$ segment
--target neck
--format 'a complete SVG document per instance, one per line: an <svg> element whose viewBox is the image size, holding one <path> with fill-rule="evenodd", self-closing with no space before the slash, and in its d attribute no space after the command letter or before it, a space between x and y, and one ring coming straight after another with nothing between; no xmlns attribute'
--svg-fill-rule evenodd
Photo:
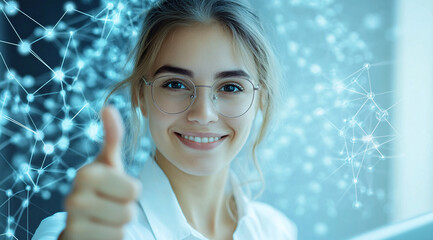
<svg viewBox="0 0 433 240"><path fill-rule="evenodd" d="M232 207L235 205L232 197L225 194L225 187L227 182L229 166L212 175L206 176L197 176L186 173L176 167L157 151L156 157L157 163L167 176L184 215L191 226L195 229L208 237L213 236L223 227L232 226L236 223L231 219L226 206L228 200Z"/></svg>

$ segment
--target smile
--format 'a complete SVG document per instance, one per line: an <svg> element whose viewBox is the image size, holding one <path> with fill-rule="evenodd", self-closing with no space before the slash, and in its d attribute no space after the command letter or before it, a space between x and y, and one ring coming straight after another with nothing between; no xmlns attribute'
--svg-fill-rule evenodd
<svg viewBox="0 0 433 240"><path fill-rule="evenodd" d="M186 146L197 150L209 150L215 148L221 144L225 139L228 135L221 136L203 137L187 135L181 134L176 132L175 134L180 141Z"/></svg>

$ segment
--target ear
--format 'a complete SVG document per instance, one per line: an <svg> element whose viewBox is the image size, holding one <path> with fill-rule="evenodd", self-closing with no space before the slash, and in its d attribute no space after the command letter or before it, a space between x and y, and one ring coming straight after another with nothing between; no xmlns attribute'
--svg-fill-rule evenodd
<svg viewBox="0 0 433 240"><path fill-rule="evenodd" d="M145 96L144 92L145 88L143 88L143 85L139 85L138 88L138 90L133 90L132 93L132 99L134 106L136 106L140 108L141 113L143 117L147 118L148 114L147 113L146 103Z"/></svg>
<svg viewBox="0 0 433 240"><path fill-rule="evenodd" d="M144 95L145 89L142 89L142 86L139 93L138 103L143 117L148 118L148 116L146 104L145 93Z"/></svg>

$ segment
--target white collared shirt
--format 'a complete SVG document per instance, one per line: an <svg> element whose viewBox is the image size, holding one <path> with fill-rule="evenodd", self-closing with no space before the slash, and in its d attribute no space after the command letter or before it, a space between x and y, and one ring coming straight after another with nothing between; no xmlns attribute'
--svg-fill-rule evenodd
<svg viewBox="0 0 433 240"><path fill-rule="evenodd" d="M141 240L145 239L156 240L207 240L207 238L190 226L181 209L167 177L161 169L153 160L149 160L144 164L140 179L142 183L142 191L138 200L139 204L139 212L134 220L126 225L124 240ZM239 222L233 235L233 240L263 240L267 239L278 240L293 240L297 238L297 233L295 225L280 212L267 204L249 200L242 191L234 174L230 173L230 182L236 204ZM59 212L43 220L33 236L32 240L56 240L65 227L67 214L66 212Z"/></svg>

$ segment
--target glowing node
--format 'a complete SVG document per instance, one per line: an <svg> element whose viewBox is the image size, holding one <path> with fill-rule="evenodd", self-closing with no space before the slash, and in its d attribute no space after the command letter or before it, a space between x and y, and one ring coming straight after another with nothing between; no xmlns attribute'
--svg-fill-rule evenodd
<svg viewBox="0 0 433 240"><path fill-rule="evenodd" d="M31 189L31 186L27 185L25 189L28 191L32 190Z"/></svg>
<svg viewBox="0 0 433 240"><path fill-rule="evenodd" d="M29 204L29 200L27 199L25 199L22 203L21 207L23 208L27 208Z"/></svg>
<svg viewBox="0 0 433 240"><path fill-rule="evenodd" d="M363 136L362 139L363 142L371 142L373 139L372 135L365 135L367 136Z"/></svg>
<svg viewBox="0 0 433 240"><path fill-rule="evenodd" d="M16 15L18 11L19 6L17 2L15 1L9 1L5 6L4 4L4 9L7 15L12 16Z"/></svg>
<svg viewBox="0 0 433 240"><path fill-rule="evenodd" d="M68 138L64 136L62 136L59 140L57 144L58 148L64 151L68 149L70 142Z"/></svg>
<svg viewBox="0 0 433 240"><path fill-rule="evenodd" d="M40 191L40 187L36 185L37 186L34 186L33 190L36 194L37 193Z"/></svg>
<svg viewBox="0 0 433 240"><path fill-rule="evenodd" d="M118 3L117 8L119 11L123 10L124 8L124 4L120 3Z"/></svg>
<svg viewBox="0 0 433 240"><path fill-rule="evenodd" d="M70 12L70 11L74 11L76 8L75 4L72 2L66 2L64 6L64 10Z"/></svg>
<svg viewBox="0 0 433 240"><path fill-rule="evenodd" d="M40 168L42 169L38 169L37 171L39 175L45 174L44 173L44 169Z"/></svg>
<svg viewBox="0 0 433 240"><path fill-rule="evenodd" d="M26 104L26 105L22 107L23 112L29 113L31 109L30 105Z"/></svg>
<svg viewBox="0 0 433 240"><path fill-rule="evenodd" d="M64 72L60 70L56 70L58 71L55 71L54 76L55 79L59 81L63 81L65 76Z"/></svg>
<svg viewBox="0 0 433 240"><path fill-rule="evenodd" d="M98 135L100 127L99 126L96 122L91 122L86 131L87 136L91 139L95 141L98 139Z"/></svg>
<svg viewBox="0 0 433 240"><path fill-rule="evenodd" d="M356 209L360 209L362 207L362 203L358 201L354 201L353 205L351 206Z"/></svg>
<svg viewBox="0 0 433 240"><path fill-rule="evenodd" d="M8 218L7 216L7 221L10 225L10 223L14 223L15 222L15 218L13 216L9 216Z"/></svg>
<svg viewBox="0 0 433 240"><path fill-rule="evenodd" d="M320 108L317 108L314 112L315 115L318 116L322 116L326 113L324 109Z"/></svg>
<svg viewBox="0 0 433 240"><path fill-rule="evenodd" d="M48 191L43 191L41 194L42 199L46 200L50 199L51 195L52 194Z"/></svg>
<svg viewBox="0 0 433 240"><path fill-rule="evenodd" d="M54 145L50 143L46 143L43 148L44 153L48 155L52 154L54 151Z"/></svg>
<svg viewBox="0 0 433 240"><path fill-rule="evenodd" d="M76 174L76 170L73 168L68 168L66 172L67 178L70 180L74 178Z"/></svg>
<svg viewBox="0 0 433 240"><path fill-rule="evenodd" d="M14 236L14 231L12 229L8 228L6 231L6 233L5 233L7 237L11 237L10 238Z"/></svg>
<svg viewBox="0 0 433 240"><path fill-rule="evenodd" d="M44 138L44 133L42 131L38 130L37 130L35 135L35 139L39 141L39 140L43 140Z"/></svg>
<svg viewBox="0 0 433 240"><path fill-rule="evenodd" d="M351 140L352 143L356 143L356 141L357 139L353 137Z"/></svg>
<svg viewBox="0 0 433 240"><path fill-rule="evenodd" d="M63 98L66 94L67 93L63 90L62 91L61 89L60 94Z"/></svg>
<svg viewBox="0 0 433 240"><path fill-rule="evenodd" d="M328 43L333 44L336 42L336 37L334 35L330 34L329 34L326 39Z"/></svg>
<svg viewBox="0 0 433 240"><path fill-rule="evenodd" d="M387 120L389 115L387 111L386 110L384 111L377 111L376 114L376 119L380 121L385 121Z"/></svg>
<svg viewBox="0 0 433 240"><path fill-rule="evenodd" d="M16 75L14 71L9 71L7 75L8 80L12 80L15 79L15 75Z"/></svg>
<svg viewBox="0 0 433 240"><path fill-rule="evenodd" d="M120 15L118 14L115 16L114 16L113 20L113 24L119 24L121 22Z"/></svg>
<svg viewBox="0 0 433 240"><path fill-rule="evenodd" d="M22 41L18 46L18 52L22 55L24 56L29 54L31 49L31 46L29 42L27 41Z"/></svg>
<svg viewBox="0 0 433 240"><path fill-rule="evenodd" d="M110 2L109 4L108 2L106 6L108 10L112 10L114 8L114 4Z"/></svg>
<svg viewBox="0 0 433 240"><path fill-rule="evenodd" d="M308 162L306 162L303 166L303 171L308 174L309 173L311 173L312 172L314 167L312 163Z"/></svg>
<svg viewBox="0 0 433 240"><path fill-rule="evenodd" d="M319 65L315 64L313 64L310 68L310 72L314 74L320 74L322 71L321 67Z"/></svg>
<svg viewBox="0 0 433 240"><path fill-rule="evenodd" d="M55 37L55 33L53 29L49 28L48 27L45 31L45 39L49 41L53 40Z"/></svg>
<svg viewBox="0 0 433 240"><path fill-rule="evenodd" d="M376 95L372 92L371 92L367 94L367 98L371 100L373 100L375 96Z"/></svg>
<svg viewBox="0 0 433 240"><path fill-rule="evenodd" d="M72 37L73 36L75 32L74 31L70 31L69 33Z"/></svg>
<svg viewBox="0 0 433 240"><path fill-rule="evenodd" d="M363 23L366 28L370 30L374 30L378 29L381 25L382 23L381 16L377 14L369 14L365 16L363 20Z"/></svg>
<svg viewBox="0 0 433 240"><path fill-rule="evenodd" d="M70 119L67 118L63 120L61 126L62 124L62 129L67 132L73 127L73 121Z"/></svg>
<svg viewBox="0 0 433 240"><path fill-rule="evenodd" d="M354 184L357 184L358 180L359 179L355 178L353 180Z"/></svg>
<svg viewBox="0 0 433 240"><path fill-rule="evenodd" d="M29 102L33 102L34 100L34 95L30 93L30 94L27 95L27 101Z"/></svg>
<svg viewBox="0 0 433 240"><path fill-rule="evenodd" d="M326 26L327 22L326 18L320 15L316 17L316 21L318 25L322 27L325 26Z"/></svg>
<svg viewBox="0 0 433 240"><path fill-rule="evenodd" d="M133 36L137 36L138 34L136 30L135 29L132 33Z"/></svg>
<svg viewBox="0 0 433 240"><path fill-rule="evenodd" d="M325 223L319 222L321 223L316 223L314 227L314 231L316 235L323 236L327 234L328 232L328 227Z"/></svg>
<svg viewBox="0 0 433 240"><path fill-rule="evenodd" d="M13 193L11 189L7 189L6 191L6 195L7 197L11 197L13 194Z"/></svg>
<svg viewBox="0 0 433 240"><path fill-rule="evenodd" d="M81 69L83 68L85 64L84 61L80 60L78 60L77 62L77 66L80 70Z"/></svg>
<svg viewBox="0 0 433 240"><path fill-rule="evenodd" d="M366 69L369 69L371 65L369 63L365 63L363 67Z"/></svg>

